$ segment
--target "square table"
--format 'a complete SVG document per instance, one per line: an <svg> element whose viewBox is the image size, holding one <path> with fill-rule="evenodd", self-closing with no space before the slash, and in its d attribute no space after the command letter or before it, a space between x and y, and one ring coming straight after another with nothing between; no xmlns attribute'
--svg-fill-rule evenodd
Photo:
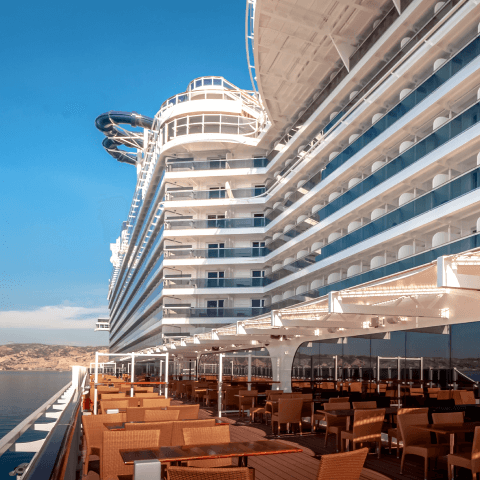
<svg viewBox="0 0 480 480"><path fill-rule="evenodd" d="M428 431L434 433L446 435L450 435L450 454L454 454L455 442L455 435L459 433L470 433L474 432L476 427L480 426L480 422L464 422L462 423L436 424L418 425L412 426L418 429Z"/></svg>
<svg viewBox="0 0 480 480"><path fill-rule="evenodd" d="M248 461L248 457L253 456L292 453L301 453L302 449L274 440L261 440L263 441L241 442L236 442L217 444L189 446L181 446L161 447L155 450L142 450L138 449L120 450L120 454L125 465L133 465L135 461L148 460L170 463L185 461L238 457L238 467L247 467Z"/></svg>

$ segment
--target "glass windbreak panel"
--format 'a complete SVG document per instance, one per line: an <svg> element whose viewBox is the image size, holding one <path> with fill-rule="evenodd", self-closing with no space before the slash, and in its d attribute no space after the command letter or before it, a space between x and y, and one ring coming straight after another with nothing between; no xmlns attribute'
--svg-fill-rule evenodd
<svg viewBox="0 0 480 480"><path fill-rule="evenodd" d="M238 124L238 117L232 116L222 115L222 123L234 124Z"/></svg>
<svg viewBox="0 0 480 480"><path fill-rule="evenodd" d="M390 339L371 339L372 375L375 381L392 382L393 384L399 379L398 362L398 357L400 357L400 379L404 379L405 368L406 336L405 332L390 332ZM377 374L378 357L380 357L380 371L378 376Z"/></svg>
<svg viewBox="0 0 480 480"><path fill-rule="evenodd" d="M220 115L204 115L204 121L207 123L219 123L220 121Z"/></svg>
<svg viewBox="0 0 480 480"><path fill-rule="evenodd" d="M369 339L351 337L346 339L346 343L344 343L343 348L344 349L342 361L343 373L343 379L348 381L373 380L373 367L375 366L370 353L371 345L371 340Z"/></svg>
<svg viewBox="0 0 480 480"><path fill-rule="evenodd" d="M480 345L480 322L473 322L454 325L451 326L451 363L453 379L452 380L456 383L458 388L472 388L472 381L480 381L480 350L478 346Z"/></svg>
<svg viewBox="0 0 480 480"><path fill-rule="evenodd" d="M223 124L221 126L221 133L224 134L238 134L238 126L235 125Z"/></svg>
<svg viewBox="0 0 480 480"><path fill-rule="evenodd" d="M218 124L205 124L204 127L204 133L220 133L220 125Z"/></svg>
<svg viewBox="0 0 480 480"><path fill-rule="evenodd" d="M183 117L185 118L181 118L177 119L177 126L184 125L188 124L187 123L187 117Z"/></svg>
<svg viewBox="0 0 480 480"><path fill-rule="evenodd" d="M449 348L450 340L448 327L435 327L430 329L432 332L406 332L406 349L405 374L406 378L414 382L423 380L424 381L432 382L435 387L447 388L450 368L450 357ZM423 359L423 371L420 370L421 366L420 358Z"/></svg>

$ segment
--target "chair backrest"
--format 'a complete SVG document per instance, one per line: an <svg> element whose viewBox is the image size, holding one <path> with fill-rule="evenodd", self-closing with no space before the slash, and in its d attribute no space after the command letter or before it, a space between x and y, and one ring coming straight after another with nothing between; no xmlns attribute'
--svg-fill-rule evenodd
<svg viewBox="0 0 480 480"><path fill-rule="evenodd" d="M125 398L126 399L114 400L103 400L101 403L102 413L106 413L108 409L125 409L129 407L129 399Z"/></svg>
<svg viewBox="0 0 480 480"><path fill-rule="evenodd" d="M166 406L167 410L179 410L179 415L178 420L194 419L198 419L199 407L201 406L198 404L194 405L188 405L170 406Z"/></svg>
<svg viewBox="0 0 480 480"><path fill-rule="evenodd" d="M160 431L160 437L162 437L163 433L162 427L165 428L169 428L164 424L169 423L174 423L172 422L149 422L147 423L125 423L125 429L126 431L135 430L155 430Z"/></svg>
<svg viewBox="0 0 480 480"><path fill-rule="evenodd" d="M195 420L177 421L173 422L173 427L171 443L172 446L181 446L185 445L185 442L183 432L183 428L196 428L211 427L215 427L215 418L203 420Z"/></svg>
<svg viewBox="0 0 480 480"><path fill-rule="evenodd" d="M427 444L430 444L430 433L427 431L416 429L415 425L429 425L428 416L428 409L418 409L418 413L413 411L407 414L398 414L397 417L398 426L400 430L404 444L404 446Z"/></svg>
<svg viewBox="0 0 480 480"><path fill-rule="evenodd" d="M325 419L327 424L327 428L331 426L346 426L347 417L336 417L326 414ZM336 410L348 410L352 408L349 402L344 403L325 403L324 408L325 412Z"/></svg>
<svg viewBox="0 0 480 480"><path fill-rule="evenodd" d="M185 445L199 445L225 443L230 443L230 432L229 425L223 425L225 426L220 426L193 428L184 428L183 431ZM228 466L232 464L231 458L220 458L220 459L189 461L187 466L200 467L207 467Z"/></svg>
<svg viewBox="0 0 480 480"><path fill-rule="evenodd" d="M376 409L377 407L377 402L375 401L365 401L363 402L352 402L353 409L357 410L358 409Z"/></svg>
<svg viewBox="0 0 480 480"><path fill-rule="evenodd" d="M419 387L410 387L410 395L424 395L424 391L423 388Z"/></svg>
<svg viewBox="0 0 480 480"><path fill-rule="evenodd" d="M150 399L165 399L165 397L163 396L159 396L158 394L151 392L139 392L135 391L135 397L145 399L145 398Z"/></svg>
<svg viewBox="0 0 480 480"><path fill-rule="evenodd" d="M385 409L357 409L354 414L353 431L353 435L356 440L360 440L366 442L374 440L376 438L381 437L382 428L385 416Z"/></svg>
<svg viewBox="0 0 480 480"><path fill-rule="evenodd" d="M368 452L368 448L363 448L350 452L325 455L322 455L317 476L317 480L330 480L338 478L344 480L359 480Z"/></svg>
<svg viewBox="0 0 480 480"><path fill-rule="evenodd" d="M246 467L218 468L197 468L192 472L191 467L185 467L169 466L167 469L168 480L173 480L220 480L250 480L250 469Z"/></svg>
<svg viewBox="0 0 480 480"><path fill-rule="evenodd" d="M301 422L302 415L303 399L301 398L287 398L287 399L280 397L278 405L278 415L279 423L296 423Z"/></svg>
<svg viewBox="0 0 480 480"><path fill-rule="evenodd" d="M145 407L166 407L170 405L171 401L171 399L161 398L155 398L157 399L151 398L143 398L142 401L142 406Z"/></svg>
<svg viewBox="0 0 480 480"><path fill-rule="evenodd" d="M437 399L440 400L448 400L452 398L452 391L450 390L439 390L437 393Z"/></svg>
<svg viewBox="0 0 480 480"><path fill-rule="evenodd" d="M344 403L349 402L349 397L334 397L330 398L328 403ZM350 407L351 406L347 407L350 408Z"/></svg>
<svg viewBox="0 0 480 480"><path fill-rule="evenodd" d="M462 401L464 405L472 405L476 404L476 401L475 396L473 391L461 391L460 394Z"/></svg>
<svg viewBox="0 0 480 480"><path fill-rule="evenodd" d="M160 410L156 409L154 410L150 410L146 409L144 415L144 422L151 422L170 421L174 421L178 420L180 412L179 410Z"/></svg>
<svg viewBox="0 0 480 480"><path fill-rule="evenodd" d="M102 391L100 398L103 402L103 400L115 399L126 398L126 394L125 392L113 393L103 393Z"/></svg>
<svg viewBox="0 0 480 480"><path fill-rule="evenodd" d="M101 480L105 480L110 477L117 478L118 475L133 475L133 465L129 466L125 465L118 450L123 449L133 449L138 448L153 449L157 449L159 445L160 434L160 430L140 430L136 431L104 431L100 460L100 475Z"/></svg>
<svg viewBox="0 0 480 480"><path fill-rule="evenodd" d="M458 412L450 412L432 413L432 419L434 424L441 424L460 423L464 423L464 411ZM436 433L437 443L449 443L449 435L443 435ZM464 441L466 435L462 434L457 434L457 441Z"/></svg>
<svg viewBox="0 0 480 480"><path fill-rule="evenodd" d="M101 448L103 437L103 431L108 431L104 424L107 423L122 423L126 421L126 413L119 413L117 414L110 414L86 415L82 416L82 421L86 442L88 448Z"/></svg>
<svg viewBox="0 0 480 480"><path fill-rule="evenodd" d="M225 389L225 394L223 403L225 404L223 405L237 405L238 403L238 397L235 396L239 394L240 388L232 387Z"/></svg>
<svg viewBox="0 0 480 480"><path fill-rule="evenodd" d="M340 410L347 410L351 409L351 405L348 401L344 401L343 403L338 402L326 403L323 406L325 411Z"/></svg>
<svg viewBox="0 0 480 480"><path fill-rule="evenodd" d="M247 406L252 406L252 404L258 396L258 390L250 390L252 391L244 390L240 390L239 392L238 403L240 408L240 405Z"/></svg>
<svg viewBox="0 0 480 480"><path fill-rule="evenodd" d="M350 392L362 392L362 383L360 382L354 382L350 384Z"/></svg>
<svg viewBox="0 0 480 480"><path fill-rule="evenodd" d="M475 429L472 447L471 465L472 471L473 472L479 472L480 470L480 427L476 427Z"/></svg>

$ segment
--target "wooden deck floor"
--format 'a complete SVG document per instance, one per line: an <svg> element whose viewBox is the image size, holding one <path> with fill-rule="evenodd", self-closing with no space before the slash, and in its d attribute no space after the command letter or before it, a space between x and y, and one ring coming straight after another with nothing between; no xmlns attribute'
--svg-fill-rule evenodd
<svg viewBox="0 0 480 480"><path fill-rule="evenodd" d="M317 433L310 433L310 427L306 423L303 435L283 434L277 439L303 449L303 453L254 457L249 458L249 466L254 467L256 472L256 480L316 480L320 456L324 454L335 453L335 437L331 436L325 449L324 444L324 434L322 430ZM397 459L394 450L390 456L388 449L383 448L380 460L374 453L368 455L365 466L394 480L423 480L423 459L413 456L408 456L405 462L404 474L400 476L400 459ZM249 424L248 418L240 418L236 413L221 418L231 425L231 441L238 441L259 440L273 438L270 434L270 427L260 423ZM447 470L446 459L440 459L435 470L431 469L429 473L429 480L447 480ZM98 472L99 464L98 459L90 462L90 470L86 480L99 480ZM199 418L208 418L215 417L215 410L208 408L201 408ZM459 469L456 480L472 479L470 472ZM178 401L172 401L172 404L182 404Z"/></svg>

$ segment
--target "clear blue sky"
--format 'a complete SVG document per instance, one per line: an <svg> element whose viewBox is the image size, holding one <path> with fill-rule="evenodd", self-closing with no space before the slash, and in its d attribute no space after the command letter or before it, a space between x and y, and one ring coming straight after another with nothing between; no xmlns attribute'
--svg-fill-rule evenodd
<svg viewBox="0 0 480 480"><path fill-rule="evenodd" d="M135 111L153 117L164 99L184 90L191 79L205 75L222 75L242 88L251 88L245 53L245 0L197 2L157 1L136 2L63 2L9 2L3 5L0 23L1 93L1 171L0 196L2 208L0 228L0 342L33 342L84 345L107 345L107 333L93 333L94 319L105 310L108 281L111 271L109 243L114 242L127 215L136 181L134 167L119 163L108 155L100 144L104 136L94 128L95 116L109 110Z"/></svg>

